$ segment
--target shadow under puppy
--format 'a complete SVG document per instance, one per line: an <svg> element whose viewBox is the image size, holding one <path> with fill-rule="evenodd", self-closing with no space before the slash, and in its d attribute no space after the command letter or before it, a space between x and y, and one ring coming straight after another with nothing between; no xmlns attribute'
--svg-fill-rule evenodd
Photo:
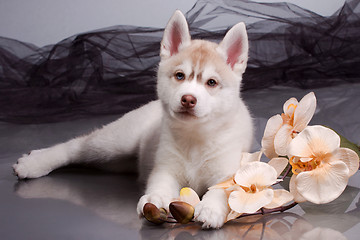
<svg viewBox="0 0 360 240"><path fill-rule="evenodd" d="M192 188L200 195L204 194L201 202L195 207L195 220L203 222L203 228L221 228L228 213L227 197L223 189L214 189L207 191L209 187L232 176L240 168L242 152L250 151L253 131L252 121L247 108L240 97L240 87L243 74L246 68L248 56L248 41L245 25L241 23L237 24L229 30L222 41L218 44L202 40L191 40L186 19L180 11L176 11L165 28L160 53L161 59L158 69L157 90L159 99L126 114L121 118L88 135L79 137L52 147L32 151L29 155L25 155L12 167L19 178L36 178L46 175L55 169L73 163L93 163L104 168L111 166L112 170L127 171L137 166L141 179L146 182L145 195L139 199L137 210L140 215L144 206L148 202L167 209L171 201L177 197L181 188L187 186ZM138 163L132 159L128 156L136 156Z"/></svg>

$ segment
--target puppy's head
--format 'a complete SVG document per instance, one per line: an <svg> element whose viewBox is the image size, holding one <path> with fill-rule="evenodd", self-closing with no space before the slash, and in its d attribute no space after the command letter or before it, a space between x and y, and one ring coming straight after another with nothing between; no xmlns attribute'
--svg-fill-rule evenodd
<svg viewBox="0 0 360 240"><path fill-rule="evenodd" d="M158 71L158 81L157 85L158 95L164 106L166 112L173 118L180 120L190 121L192 120L205 121L213 117L216 117L225 112L230 111L236 107L239 101L240 83L247 64L248 54L248 40L245 25L240 23L231 28L219 44L214 43L202 40L191 40L187 23L185 17L180 11L176 11L165 29L160 52L161 59Z"/></svg>

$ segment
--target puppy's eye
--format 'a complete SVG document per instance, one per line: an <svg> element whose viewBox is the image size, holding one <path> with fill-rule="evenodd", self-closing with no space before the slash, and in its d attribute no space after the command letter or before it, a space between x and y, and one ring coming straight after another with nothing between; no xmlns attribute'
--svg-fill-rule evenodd
<svg viewBox="0 0 360 240"><path fill-rule="evenodd" d="M209 79L207 82L207 85L211 87L215 87L217 85L217 81L213 79Z"/></svg>
<svg viewBox="0 0 360 240"><path fill-rule="evenodd" d="M185 74L182 72L179 71L175 73L175 79L180 81L185 79Z"/></svg>

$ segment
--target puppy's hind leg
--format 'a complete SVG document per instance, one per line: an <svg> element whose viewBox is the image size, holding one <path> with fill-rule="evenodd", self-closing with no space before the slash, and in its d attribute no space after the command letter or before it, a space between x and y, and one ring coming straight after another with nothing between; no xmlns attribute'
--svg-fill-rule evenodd
<svg viewBox="0 0 360 240"><path fill-rule="evenodd" d="M79 137L63 143L47 148L33 151L28 155L23 155L13 166L14 172L20 179L27 178L35 178L43 176L60 167L73 163L99 163L126 158L137 153L141 140L149 133L151 129L158 126L162 116L161 105L159 101L154 101L140 108L126 114L121 118L88 135Z"/></svg>

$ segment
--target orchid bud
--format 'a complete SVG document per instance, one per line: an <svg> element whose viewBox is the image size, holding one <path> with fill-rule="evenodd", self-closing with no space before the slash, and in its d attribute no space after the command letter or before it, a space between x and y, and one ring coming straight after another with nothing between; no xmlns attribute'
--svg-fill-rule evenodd
<svg viewBox="0 0 360 240"><path fill-rule="evenodd" d="M154 204L150 203L146 203L144 206L143 210L144 216L149 222L151 222L155 224L160 224L164 223L167 219L167 211L163 208L157 208Z"/></svg>
<svg viewBox="0 0 360 240"><path fill-rule="evenodd" d="M178 223L185 224L189 222L193 219L194 215L194 207L191 205L185 202L180 201L177 201L170 203L169 208L172 215Z"/></svg>
<svg viewBox="0 0 360 240"><path fill-rule="evenodd" d="M184 202L185 202L193 206L196 206L200 201L200 199L196 192L192 189L188 187L185 187L180 190L180 198L177 200Z"/></svg>

